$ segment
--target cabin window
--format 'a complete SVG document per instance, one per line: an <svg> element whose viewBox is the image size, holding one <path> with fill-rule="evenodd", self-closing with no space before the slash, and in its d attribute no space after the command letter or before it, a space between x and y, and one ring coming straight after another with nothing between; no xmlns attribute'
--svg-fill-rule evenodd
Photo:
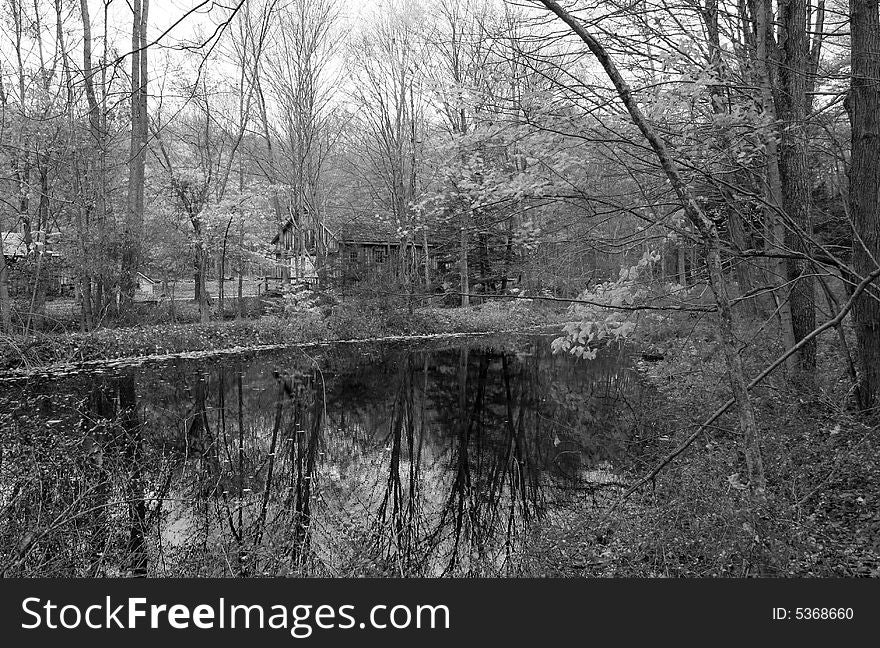
<svg viewBox="0 0 880 648"><path fill-rule="evenodd" d="M357 263L358 259L358 251L356 247L352 248L349 252L349 257L351 262L353 263Z"/></svg>
<svg viewBox="0 0 880 648"><path fill-rule="evenodd" d="M387 258L387 251L383 248L374 248L374 261L379 264L384 263Z"/></svg>

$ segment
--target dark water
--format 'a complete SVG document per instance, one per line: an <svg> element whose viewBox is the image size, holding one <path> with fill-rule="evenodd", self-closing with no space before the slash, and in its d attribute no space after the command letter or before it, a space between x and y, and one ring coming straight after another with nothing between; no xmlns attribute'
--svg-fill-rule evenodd
<svg viewBox="0 0 880 648"><path fill-rule="evenodd" d="M529 543L548 517L583 498L589 484L609 475L627 450L642 392L624 357L609 355L590 362L550 354L548 338L501 340L482 339L431 346L355 346L147 366L116 372L81 374L58 380L0 385L0 479L0 565L6 575L120 575L181 576L272 575L514 575L525 572L531 559Z"/></svg>

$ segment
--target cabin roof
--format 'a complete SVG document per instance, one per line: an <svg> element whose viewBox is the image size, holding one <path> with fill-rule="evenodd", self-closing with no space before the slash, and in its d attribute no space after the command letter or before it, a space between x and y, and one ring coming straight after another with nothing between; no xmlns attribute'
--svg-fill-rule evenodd
<svg viewBox="0 0 880 648"><path fill-rule="evenodd" d="M376 220L370 221L362 218L344 223L335 228L329 225L330 230L343 244L352 243L394 243L399 242L397 227L390 223Z"/></svg>
<svg viewBox="0 0 880 648"><path fill-rule="evenodd" d="M348 214L344 216L329 216L325 221L325 225L330 234L338 241L343 244L396 244L399 240L396 226L373 214ZM288 231L293 225L293 219L288 219L272 239L271 244L277 243L282 233Z"/></svg>

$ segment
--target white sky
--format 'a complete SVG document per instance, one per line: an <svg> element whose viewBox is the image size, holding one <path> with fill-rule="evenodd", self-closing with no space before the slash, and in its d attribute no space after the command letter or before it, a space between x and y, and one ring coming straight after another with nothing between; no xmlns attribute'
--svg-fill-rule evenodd
<svg viewBox="0 0 880 648"><path fill-rule="evenodd" d="M150 37L155 38L170 27L189 11L199 8L172 30L167 38L171 40L190 39L196 35L197 30L212 31L215 25L229 15L231 9L236 5L238 0L160 0L152 0L149 13ZM337 0L340 8L341 20L354 23L359 18L389 3L388 0ZM128 0L110 0L112 15L111 22L118 26L114 39L124 41L130 38L131 12ZM89 0L90 6L94 6L92 18L94 24L99 15L104 0Z"/></svg>
<svg viewBox="0 0 880 648"><path fill-rule="evenodd" d="M227 18L239 0L151 0L149 12L149 37L151 43L170 28L170 32L161 39L160 45L168 46L183 41L192 41L201 33L211 34L217 25ZM107 40L119 54L126 54L130 49L132 14L130 0L106 0L107 20ZM0 56L7 68L12 61L13 34L10 5L14 3L23 4L27 23L33 19L34 3L21 0L0 0ZM81 56L81 29L79 2L65 2L63 6L66 17L65 26L66 45L70 55L77 59ZM343 24L353 25L366 14L389 4L389 0L337 0ZM50 0L38 0L45 53L50 57L55 45L55 26L54 3ZM105 0L88 0L94 52L99 55L103 42ZM25 59L35 55L37 50L25 46ZM286 0L278 0L282 6Z"/></svg>

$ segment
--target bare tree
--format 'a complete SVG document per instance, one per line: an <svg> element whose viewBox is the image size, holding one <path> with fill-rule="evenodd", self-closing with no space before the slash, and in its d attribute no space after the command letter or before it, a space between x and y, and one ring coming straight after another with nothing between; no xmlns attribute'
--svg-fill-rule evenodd
<svg viewBox="0 0 880 648"><path fill-rule="evenodd" d="M432 48L437 51L440 64L429 71L439 92L442 111L454 139L458 140L463 164L467 156L467 148L464 143L474 126L476 108L472 99L488 70L486 64L487 50L482 44L484 34L480 24L485 16L485 8L479 9L466 0L440 0L437 4L438 19L430 41ZM469 260L474 213L470 205L458 205L459 251L459 278L462 306L469 306L471 289Z"/></svg>
<svg viewBox="0 0 880 648"><path fill-rule="evenodd" d="M586 29L583 24L552 0L540 0L544 5L570 27L587 46L603 68L632 119L648 142L683 207L688 218L703 239L705 259L709 273L709 282L715 297L724 352L727 363L729 379L739 416L740 427L745 441L745 451L750 486L757 501L764 501L766 484L754 408L748 394L748 386L734 331L730 297L722 270L720 251L721 243L716 224L705 214L680 176L678 169L666 146L647 121L632 95L632 91L606 50Z"/></svg>
<svg viewBox="0 0 880 648"><path fill-rule="evenodd" d="M148 74L148 54L147 25L150 0L134 0L132 6L133 12L131 46L131 130L129 154L129 181L126 218L123 235L122 267L120 287L121 296L126 303L133 301L136 285L136 276L141 262L144 214L144 190L148 129L147 96Z"/></svg>
<svg viewBox="0 0 880 648"><path fill-rule="evenodd" d="M272 51L266 58L266 67L277 110L277 145L269 150L272 157L279 155L283 160L280 173L274 159L269 162L274 181L282 180L288 192L287 213L297 231L294 255L294 273L297 280L301 278L308 262L316 271L325 252L326 237L322 235L324 226L323 205L326 200L326 161L335 138L333 100L336 88L336 74L331 66L337 45L334 39L334 26L338 12L335 0L296 0L287 4L274 15L277 22ZM267 146L272 148L272 137L268 124L269 115L265 103L261 103L261 114ZM314 255L310 252L304 234L307 230L315 232Z"/></svg>
<svg viewBox="0 0 880 648"><path fill-rule="evenodd" d="M419 188L419 146L423 130L423 100L418 80L418 71L422 55L418 33L420 17L417 11L399 7L375 21L356 43L353 52L352 72L356 83L355 98L362 108L363 148L369 167L368 181L371 197L398 231L400 242L400 271L411 293L416 255L415 244L416 219L414 204Z"/></svg>

